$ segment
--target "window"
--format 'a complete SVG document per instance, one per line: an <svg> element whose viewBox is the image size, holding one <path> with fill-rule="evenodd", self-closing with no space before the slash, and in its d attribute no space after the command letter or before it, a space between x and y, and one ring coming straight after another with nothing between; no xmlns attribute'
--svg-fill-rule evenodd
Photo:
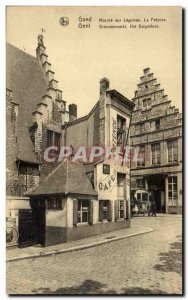
<svg viewBox="0 0 188 300"><path fill-rule="evenodd" d="M60 144L61 134L50 130L47 130L47 148L53 146L58 147L58 151L52 150L51 149L49 153L54 155L58 155L58 154L60 150Z"/></svg>
<svg viewBox="0 0 188 300"><path fill-rule="evenodd" d="M117 173L117 197L124 198L125 194L125 174L119 173Z"/></svg>
<svg viewBox="0 0 188 300"><path fill-rule="evenodd" d="M151 98L147 99L147 107L150 108L151 106Z"/></svg>
<svg viewBox="0 0 188 300"><path fill-rule="evenodd" d="M136 136L138 134L140 134L141 130L141 125L140 124L136 124L135 127L135 132Z"/></svg>
<svg viewBox="0 0 188 300"><path fill-rule="evenodd" d="M160 119L159 119L155 121L155 130L159 130L160 128Z"/></svg>
<svg viewBox="0 0 188 300"><path fill-rule="evenodd" d="M62 208L62 199L56 198L58 197L54 197L47 200L47 209L61 210Z"/></svg>
<svg viewBox="0 0 188 300"><path fill-rule="evenodd" d="M147 109L151 107L151 98L147 98L149 99L144 99L143 102L143 109Z"/></svg>
<svg viewBox="0 0 188 300"><path fill-rule="evenodd" d="M140 127L140 129L141 133L145 133L145 124L143 122Z"/></svg>
<svg viewBox="0 0 188 300"><path fill-rule="evenodd" d="M178 144L177 140L172 140L174 141L169 141L167 142L168 154L168 162L170 163L179 161L178 160Z"/></svg>
<svg viewBox="0 0 188 300"><path fill-rule="evenodd" d="M88 223L89 211L89 201L87 200L78 200L78 223Z"/></svg>
<svg viewBox="0 0 188 300"><path fill-rule="evenodd" d="M168 196L169 204L174 205L176 205L177 199L177 176L170 176L172 177L168 177Z"/></svg>
<svg viewBox="0 0 188 300"><path fill-rule="evenodd" d="M143 100L143 108L147 108L147 100Z"/></svg>
<svg viewBox="0 0 188 300"><path fill-rule="evenodd" d="M110 172L110 165L104 164L103 165L103 174L108 174L109 176Z"/></svg>
<svg viewBox="0 0 188 300"><path fill-rule="evenodd" d="M119 219L125 218L124 217L124 201L122 200L119 201L118 213Z"/></svg>
<svg viewBox="0 0 188 300"><path fill-rule="evenodd" d="M152 157L152 165L159 165L160 163L160 143L155 143L157 144L153 144L151 145Z"/></svg>
<svg viewBox="0 0 188 300"><path fill-rule="evenodd" d="M148 201L148 193L142 193L142 201Z"/></svg>
<svg viewBox="0 0 188 300"><path fill-rule="evenodd" d="M143 145L139 147L139 150L137 158L137 167L141 166L145 166L145 146Z"/></svg>
<svg viewBox="0 0 188 300"><path fill-rule="evenodd" d="M145 193L137 193L137 200L141 202L144 201L148 201L148 193L144 192Z"/></svg>
<svg viewBox="0 0 188 300"><path fill-rule="evenodd" d="M107 220L108 218L108 201L103 201L103 206L102 210L103 216L103 220Z"/></svg>
<svg viewBox="0 0 188 300"><path fill-rule="evenodd" d="M99 200L99 220L100 222L107 221L111 222L112 220L112 210L111 201L107 200Z"/></svg>
<svg viewBox="0 0 188 300"><path fill-rule="evenodd" d="M117 146L124 146L126 138L126 119L120 116L117 116Z"/></svg>
<svg viewBox="0 0 188 300"><path fill-rule="evenodd" d="M145 180L143 179L136 179L137 188L145 188Z"/></svg>

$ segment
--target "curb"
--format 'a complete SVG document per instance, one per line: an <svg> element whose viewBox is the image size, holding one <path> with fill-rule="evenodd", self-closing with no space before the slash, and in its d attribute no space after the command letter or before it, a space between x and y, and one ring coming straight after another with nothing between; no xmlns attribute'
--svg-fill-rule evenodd
<svg viewBox="0 0 188 300"><path fill-rule="evenodd" d="M126 235L118 237L113 238L109 240L100 241L91 243L90 244L75 246L75 247L59 250L55 250L48 252L40 252L39 254L35 254L27 255L20 257L13 257L6 260L6 262L11 262L20 260L33 258L44 257L53 255L60 254L64 253L77 251L90 248L99 246L105 244L113 242L119 240L135 236L137 236L149 233L154 231L154 229L146 227L145 226L145 230L139 232Z"/></svg>

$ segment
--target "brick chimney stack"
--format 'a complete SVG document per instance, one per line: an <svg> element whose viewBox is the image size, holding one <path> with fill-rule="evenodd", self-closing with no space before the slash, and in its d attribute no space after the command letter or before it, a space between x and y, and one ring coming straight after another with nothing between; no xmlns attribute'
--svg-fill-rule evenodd
<svg viewBox="0 0 188 300"><path fill-rule="evenodd" d="M109 89L110 81L106 78L102 78L100 81L100 94L104 92L106 92L107 89Z"/></svg>
<svg viewBox="0 0 188 300"><path fill-rule="evenodd" d="M77 105L75 104L70 104L69 107L69 121L73 121L77 119Z"/></svg>

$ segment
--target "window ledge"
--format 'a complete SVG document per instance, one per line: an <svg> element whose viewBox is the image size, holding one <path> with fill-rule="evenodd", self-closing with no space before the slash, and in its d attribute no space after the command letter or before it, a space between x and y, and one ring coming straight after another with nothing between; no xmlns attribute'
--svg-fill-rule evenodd
<svg viewBox="0 0 188 300"><path fill-rule="evenodd" d="M81 223L77 223L77 227L89 225L89 223L88 222L85 222Z"/></svg>

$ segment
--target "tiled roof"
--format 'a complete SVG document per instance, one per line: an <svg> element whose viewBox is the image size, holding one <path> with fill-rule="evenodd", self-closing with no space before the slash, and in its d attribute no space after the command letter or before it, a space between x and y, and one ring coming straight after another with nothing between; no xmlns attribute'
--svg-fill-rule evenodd
<svg viewBox="0 0 188 300"><path fill-rule="evenodd" d="M84 164L77 162L71 162L68 160L63 162L54 170L36 187L30 191L27 192L26 195L33 196L41 195L58 194L66 194L70 193L70 194L93 195L97 195L96 191L93 188L90 181L85 172Z"/></svg>
<svg viewBox="0 0 188 300"><path fill-rule="evenodd" d="M37 59L21 50L7 43L7 49L6 53L7 57L7 70L6 87L12 90L13 96L13 101L19 104L18 110L17 133L17 145L18 147L17 158L21 160L33 163L38 163L35 152L34 151L32 142L30 138L28 127L32 122L32 112L37 109L37 104L41 102L41 97L46 94L48 86L46 81L43 75L42 70Z"/></svg>

